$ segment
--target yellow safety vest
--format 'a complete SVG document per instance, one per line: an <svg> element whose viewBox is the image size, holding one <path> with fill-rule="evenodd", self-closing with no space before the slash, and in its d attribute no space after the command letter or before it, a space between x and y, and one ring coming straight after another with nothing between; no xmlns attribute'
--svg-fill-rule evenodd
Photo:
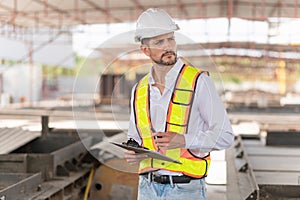
<svg viewBox="0 0 300 200"><path fill-rule="evenodd" d="M181 69L177 78L167 112L165 131L168 132L175 132L181 134L186 134L187 132L190 112L193 102L195 88L198 77L203 73L200 69L185 65ZM161 169L177 172L181 172L186 175L197 178L201 178L206 176L210 163L210 155L203 158L193 155L189 149L177 148L178 149L160 150L160 152L174 159L178 160L183 164L181 164L150 158L145 159L140 163L139 172L140 173ZM149 74L140 80L136 87L134 94L134 106L135 122L138 132L142 139L142 146L143 146L151 150L158 150L155 144L154 139L151 135L153 130L150 117L150 111L149 86L148 82Z"/></svg>

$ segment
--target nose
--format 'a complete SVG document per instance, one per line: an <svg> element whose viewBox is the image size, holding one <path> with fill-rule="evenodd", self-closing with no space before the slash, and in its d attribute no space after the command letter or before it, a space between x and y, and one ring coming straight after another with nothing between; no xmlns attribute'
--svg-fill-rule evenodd
<svg viewBox="0 0 300 200"><path fill-rule="evenodd" d="M166 39L165 41L164 39L163 48L161 49L166 50L171 50L171 42L170 41Z"/></svg>

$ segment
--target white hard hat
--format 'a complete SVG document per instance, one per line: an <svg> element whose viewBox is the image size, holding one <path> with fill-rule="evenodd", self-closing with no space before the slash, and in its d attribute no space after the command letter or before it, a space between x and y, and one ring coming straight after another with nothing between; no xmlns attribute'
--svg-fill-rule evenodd
<svg viewBox="0 0 300 200"><path fill-rule="evenodd" d="M163 9L155 8L150 8L144 12L140 15L137 21L136 28L135 37L135 41L138 42L145 38L150 38L164 34L165 34L179 30L179 26L174 22L167 12L166 13Z"/></svg>

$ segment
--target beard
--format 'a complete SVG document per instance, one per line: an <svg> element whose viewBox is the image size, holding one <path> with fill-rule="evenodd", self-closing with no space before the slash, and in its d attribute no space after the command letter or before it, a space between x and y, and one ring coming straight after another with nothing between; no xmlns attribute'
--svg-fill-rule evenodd
<svg viewBox="0 0 300 200"><path fill-rule="evenodd" d="M151 57L154 62L159 65L163 65L167 66L174 65L177 61L177 56L176 52L172 51L166 51L166 52L162 54L160 59L158 60L157 60L152 57ZM163 59L166 55L166 57L170 56L166 54L172 54L174 57L175 58L168 61L164 61Z"/></svg>

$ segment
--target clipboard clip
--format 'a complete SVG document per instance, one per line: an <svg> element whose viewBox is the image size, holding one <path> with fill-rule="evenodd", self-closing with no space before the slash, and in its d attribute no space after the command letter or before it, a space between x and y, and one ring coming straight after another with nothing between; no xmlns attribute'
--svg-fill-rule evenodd
<svg viewBox="0 0 300 200"><path fill-rule="evenodd" d="M132 138L131 138L126 142L122 142L122 144L127 146L139 148L147 149L147 150L149 149L140 145Z"/></svg>

